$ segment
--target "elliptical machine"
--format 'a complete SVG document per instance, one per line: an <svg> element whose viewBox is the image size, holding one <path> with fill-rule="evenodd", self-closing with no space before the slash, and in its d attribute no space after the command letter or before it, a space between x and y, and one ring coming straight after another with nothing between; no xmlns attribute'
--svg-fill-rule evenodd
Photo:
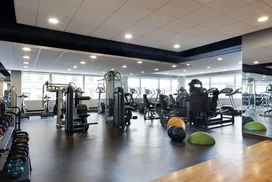
<svg viewBox="0 0 272 182"><path fill-rule="evenodd" d="M44 112L40 114L41 118L52 117L54 117L54 113L50 113L49 110L49 101L51 97L50 97L47 95L45 95L44 99L43 97L44 102L42 103L44 103L43 107L44 107L45 112Z"/></svg>
<svg viewBox="0 0 272 182"><path fill-rule="evenodd" d="M98 87L96 88L95 92L98 93L98 106L97 110L98 114L104 114L105 112L105 104L102 100L101 102L101 94L104 93L105 93L105 85L102 83L98 83Z"/></svg>
<svg viewBox="0 0 272 182"><path fill-rule="evenodd" d="M29 116L26 115L26 112L27 108L24 102L24 99L28 97L28 96L23 93L23 94L18 96L21 100L21 118L25 118L29 119Z"/></svg>

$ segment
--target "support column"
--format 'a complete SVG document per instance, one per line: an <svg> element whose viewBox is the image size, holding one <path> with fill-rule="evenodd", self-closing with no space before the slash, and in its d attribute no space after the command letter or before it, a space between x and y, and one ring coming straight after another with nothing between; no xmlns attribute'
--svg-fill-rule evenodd
<svg viewBox="0 0 272 182"><path fill-rule="evenodd" d="M187 87L185 84L186 77L184 76L179 76L177 77L178 83L178 88L182 87L185 88Z"/></svg>
<svg viewBox="0 0 272 182"><path fill-rule="evenodd" d="M17 93L17 95L21 95L22 89L22 72L20 71L11 71L11 86L15 86ZM19 98L18 100L17 105L20 109L21 104L21 100Z"/></svg>
<svg viewBox="0 0 272 182"><path fill-rule="evenodd" d="M4 93L3 95L4 91L4 79L0 79L0 96L3 97Z"/></svg>

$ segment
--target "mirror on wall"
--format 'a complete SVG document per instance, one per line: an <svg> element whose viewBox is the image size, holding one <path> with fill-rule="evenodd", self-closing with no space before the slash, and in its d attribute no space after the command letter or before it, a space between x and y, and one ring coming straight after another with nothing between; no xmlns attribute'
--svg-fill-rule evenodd
<svg viewBox="0 0 272 182"><path fill-rule="evenodd" d="M243 105L243 121L242 123L243 127L242 131L244 136L251 136L268 138L272 138L272 42L271 45L267 45L262 47L256 47L243 49L243 85L242 89L243 95L242 99Z"/></svg>

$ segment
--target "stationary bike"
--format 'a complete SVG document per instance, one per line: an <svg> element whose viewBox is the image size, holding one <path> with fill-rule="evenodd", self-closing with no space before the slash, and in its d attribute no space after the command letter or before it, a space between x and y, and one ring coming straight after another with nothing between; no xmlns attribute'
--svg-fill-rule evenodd
<svg viewBox="0 0 272 182"><path fill-rule="evenodd" d="M98 114L104 114L105 112L105 104L102 100L101 102L101 94L104 93L105 93L105 85L102 83L98 83L98 85L95 91L97 94L98 92L99 97L98 95L98 106L97 110Z"/></svg>
<svg viewBox="0 0 272 182"><path fill-rule="evenodd" d="M28 118L29 120L29 116L26 115L26 112L27 108L24 102L24 99L28 97L27 95L24 95L24 92L22 95L18 96L21 100L21 118Z"/></svg>
<svg viewBox="0 0 272 182"><path fill-rule="evenodd" d="M50 113L49 110L49 101L51 97L50 97L46 95L45 96L43 99L44 99L44 110L46 111L40 114L41 118L48 117L54 117L54 113Z"/></svg>

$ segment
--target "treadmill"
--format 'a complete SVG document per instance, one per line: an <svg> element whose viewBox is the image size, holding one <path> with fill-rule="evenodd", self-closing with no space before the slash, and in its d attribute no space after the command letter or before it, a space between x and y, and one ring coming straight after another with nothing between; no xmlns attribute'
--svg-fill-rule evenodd
<svg viewBox="0 0 272 182"><path fill-rule="evenodd" d="M219 106L220 104L221 109L227 109L229 110L228 115L232 115L237 116L241 114L242 113L238 111L235 104L233 96L235 91L238 91L238 89L234 91L233 90L232 88L226 88L222 89L219 93L220 96L220 94L224 94L229 97L231 105L225 105L223 106L219 100L218 98L218 100ZM236 92L235 94L237 94Z"/></svg>
<svg viewBox="0 0 272 182"><path fill-rule="evenodd" d="M242 88L240 88L236 89L234 92L227 94L226 95L227 97L228 95L232 106L234 110L233 109L234 115L240 115L246 110L243 110L242 106L237 107L237 106L234 100L234 95L239 94L243 93L242 92Z"/></svg>

